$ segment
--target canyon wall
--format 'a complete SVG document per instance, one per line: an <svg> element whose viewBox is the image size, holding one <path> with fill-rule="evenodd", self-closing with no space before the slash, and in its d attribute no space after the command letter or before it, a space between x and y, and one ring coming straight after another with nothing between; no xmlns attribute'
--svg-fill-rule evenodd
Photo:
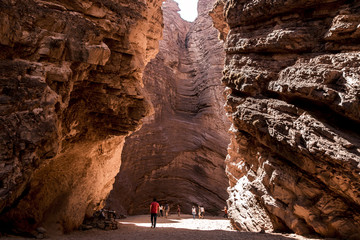
<svg viewBox="0 0 360 240"><path fill-rule="evenodd" d="M359 104L360 90L360 2L340 0L284 0L278 1L256 0L218 0L211 14L222 38L226 38L225 48L226 58L222 81L227 87L225 91L227 96L226 111L232 122L232 135L226 162L226 171L230 180L229 197L228 201L230 217L239 229L251 231L291 231L303 235L316 233L323 236L347 239L360 239L360 108Z"/></svg>
<svg viewBox="0 0 360 240"><path fill-rule="evenodd" d="M0 5L0 124L1 128L0 135L1 152L0 163L0 231L30 232L38 226L43 226L54 231L68 231L80 225L85 217L104 205L104 200L110 191L121 164L121 154L125 137L140 127L142 118L151 112L151 107L142 94L142 73L147 62L157 54L158 42L162 35L162 21L161 0L101 0L1 0Z"/></svg>
<svg viewBox="0 0 360 240"><path fill-rule="evenodd" d="M192 204L204 206L208 214L219 214L221 209L226 205L228 180L225 174L225 165L226 149L229 142L228 130L230 125L223 108L224 100L222 93L224 89L220 81L223 67L224 53L222 43L217 37L217 30L212 27L212 21L208 13L215 1L210 0L200 0L198 4L199 15L195 21L191 23L180 18L178 4L171 0L167 0L163 5L164 17L164 38L160 43L160 51L156 58L147 65L144 75L144 84L155 110L153 115L145 119L143 126L140 130L127 138L124 148L121 169L108 202L109 207L123 214L135 214L148 213L148 209L153 197L157 197L158 201L163 204L167 201L171 206L171 210L175 213L177 204L181 205L182 212L190 213Z"/></svg>

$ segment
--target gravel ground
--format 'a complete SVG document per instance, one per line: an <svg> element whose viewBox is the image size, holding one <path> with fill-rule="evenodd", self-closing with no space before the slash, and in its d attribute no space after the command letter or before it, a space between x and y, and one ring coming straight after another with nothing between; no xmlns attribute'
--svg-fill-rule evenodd
<svg viewBox="0 0 360 240"><path fill-rule="evenodd" d="M180 217L172 215L168 218L158 218L156 228L151 228L150 220L150 216L144 215L139 216L133 216L119 220L119 230L107 231L94 229L85 231L76 231L71 233L71 234L59 236L50 236L50 239L73 240L91 239L106 240L190 240L194 239L199 240L243 240L289 240L293 239L304 240L308 239L317 240L320 238L307 238L292 234L262 233L258 233L240 232L233 230L228 219L216 217L205 217L205 219L192 219L192 215L183 215ZM23 239L25 238L13 237L4 237L3 239Z"/></svg>

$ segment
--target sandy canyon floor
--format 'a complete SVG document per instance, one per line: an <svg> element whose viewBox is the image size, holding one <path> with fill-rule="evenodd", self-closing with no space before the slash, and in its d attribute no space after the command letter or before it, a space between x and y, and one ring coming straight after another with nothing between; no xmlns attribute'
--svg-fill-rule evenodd
<svg viewBox="0 0 360 240"><path fill-rule="evenodd" d="M119 230L107 231L94 229L86 231L76 231L68 235L56 236L50 236L50 239L73 240L89 239L110 240L163 240L189 240L193 239L200 240L233 240L288 240L295 239L302 240L309 239L314 240L318 240L321 238L307 238L293 234L263 233L258 233L240 232L236 231L232 228L228 219L217 217L205 217L205 219L194 219L189 215L183 215L179 217L174 214L167 218L158 218L156 229L150 227L150 217L146 215L142 215L140 216L133 216L119 220ZM13 237L5 237L1 239L23 239L25 238Z"/></svg>

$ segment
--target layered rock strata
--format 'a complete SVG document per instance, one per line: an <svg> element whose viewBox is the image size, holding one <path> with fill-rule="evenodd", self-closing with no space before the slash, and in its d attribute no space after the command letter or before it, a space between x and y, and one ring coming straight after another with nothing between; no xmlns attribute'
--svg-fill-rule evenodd
<svg viewBox="0 0 360 240"><path fill-rule="evenodd" d="M143 126L139 131L127 138L123 153L121 169L108 202L110 208L124 214L133 214L148 213L148 207L154 196L162 203L166 201L172 206L171 211L176 211L176 204L180 205L183 212L190 213L192 204L203 205L209 214L217 214L226 205L228 180L225 174L225 167L224 162L229 137L227 133L230 124L226 118L223 108L224 100L222 96L223 87L220 82L224 56L222 42L217 39L217 30L212 27L212 21L208 14L214 2L210 0L200 0L198 4L199 15L193 24L180 18L178 5L173 0L168 0L163 4L164 18L164 38L160 43L160 51L156 58L147 65L144 75L144 84L155 110L153 115L145 119Z"/></svg>
<svg viewBox="0 0 360 240"><path fill-rule="evenodd" d="M159 40L162 34L162 20L161 1L108 0L104 1L92 0L17 0L3 0L0 4L0 105L0 140L1 146L0 169L0 225L2 229L28 232L40 225L56 231L68 231L78 226L83 220L85 215L91 215L94 210L100 208L112 187L114 179L120 168L122 149L125 137L138 128L142 118L150 112L151 107L144 99L142 92L142 73L147 62L157 53Z"/></svg>
<svg viewBox="0 0 360 240"><path fill-rule="evenodd" d="M232 136L226 163L226 170L230 180L229 198L230 216L239 229L251 231L269 230L292 231L299 234L310 234L315 233L328 237L337 237L347 239L360 239L360 120L359 116L360 78L360 1L320 0L275 1L257 0L239 0L233 1L219 0L211 14L222 36L226 38L225 50L226 56L222 82L227 86L227 96L226 111L232 122Z"/></svg>

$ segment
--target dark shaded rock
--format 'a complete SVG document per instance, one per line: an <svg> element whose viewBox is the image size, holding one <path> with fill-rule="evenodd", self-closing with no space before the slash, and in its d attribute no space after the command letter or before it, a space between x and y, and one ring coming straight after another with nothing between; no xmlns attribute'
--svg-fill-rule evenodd
<svg viewBox="0 0 360 240"><path fill-rule="evenodd" d="M116 220L116 215L115 211L111 211L103 209L102 210L96 211L91 217L87 217L82 224L79 229L82 230L89 230L93 228L98 228L104 230L114 230L118 229L118 224Z"/></svg>

